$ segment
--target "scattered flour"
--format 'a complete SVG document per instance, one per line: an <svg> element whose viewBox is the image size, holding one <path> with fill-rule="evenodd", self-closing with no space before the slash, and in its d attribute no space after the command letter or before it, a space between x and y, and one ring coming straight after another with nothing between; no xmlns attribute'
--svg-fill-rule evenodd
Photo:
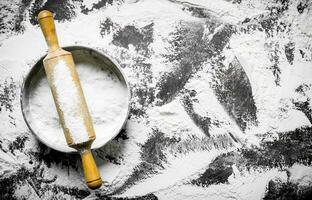
<svg viewBox="0 0 312 200"><path fill-rule="evenodd" d="M290 173L290 181L299 183L299 185L306 185L308 186L312 184L312 169L310 166L306 166L301 164L295 164L288 170Z"/></svg>
<svg viewBox="0 0 312 200"><path fill-rule="evenodd" d="M281 86L275 86L273 73L269 68L271 64L266 47L267 39L264 31L255 31L249 34L241 33L233 34L230 41L230 54L234 54L240 62L250 81L257 109L258 126L251 126L244 135L227 115L207 85L203 87L208 79L205 73L199 72L197 77L189 80L185 87L198 92L198 102L194 104L194 110L202 116L207 116L222 123L221 127L212 127L210 133L213 137L225 134L230 130L239 138L247 138L246 144L257 143L255 135L264 134L270 131L286 131L306 125L311 125L305 116L292 108L288 108L288 114L280 113L281 98L295 98L294 89L302 83L311 83L311 65L310 52L303 56L308 60L304 61L299 53L299 49L310 49L311 39L311 15L306 8L303 14L298 14L297 9L298 0L290 5L289 15L285 20L292 23L294 32L292 37L296 45L294 65L289 65L282 55L280 60L281 74ZM56 22L57 30L60 36L60 42L63 46L75 44L97 48L118 60L127 66L123 69L133 89L140 81L133 67L138 53L129 44L129 49L118 47L112 44L113 32L104 36L100 35L100 23L109 18L121 27L132 25L143 27L154 22L153 42L150 46L154 52L151 58L147 58L146 63L151 63L153 84L157 81L164 72L173 70L171 64L165 63L162 54L166 54L170 33L174 32L180 21L192 22L206 19L194 17L184 11L182 4L196 5L200 8L208 9L210 14L215 15L223 21L236 25L246 18L251 19L255 16L267 13L267 1L243 1L239 4L223 1L216 3L212 1L192 0L185 1L181 4L171 3L176 1L140 1L130 0L119 6L112 5L102 9L92 11L87 15L79 13L69 22ZM155 195L160 199L262 199L268 181L275 177L287 179L286 173L275 169L238 176L239 172L229 178L229 183L203 187L187 184L188 178L198 176L216 156L227 151L196 150L179 157L171 156L172 152L165 151L165 157L169 159L163 169L154 174L147 174L146 179L140 180L124 191L124 196L133 196L155 191ZM142 146L149 137L152 129L156 127L170 137L180 136L183 142L187 141L187 135L205 138L205 136L188 116L177 98L169 104L160 107L153 105L148 109L146 118L132 118L128 121L126 129L128 139L123 141L118 150L120 159L118 164L98 157L97 164L107 183L100 189L106 194L113 191L127 182L129 177L142 162ZM116 129L112 126L119 116L115 113L111 115L113 107L105 107L105 100L117 103L121 100L125 100L125 93L111 93L103 91L125 91L122 85L115 84L106 72L89 68L84 64L77 64L77 68L94 124L97 138L108 139L110 134ZM1 70L1 75L8 74L2 78L28 71L37 59L45 53L46 46L39 28L24 20L25 29L24 33L12 36L2 42L0 47L1 61L6 70ZM66 144L63 132L58 123L58 118L46 79L41 79L33 95L33 118L42 119L35 121L36 129L42 133L43 140L50 140L63 150L72 151ZM28 131L18 109L12 114L16 119L17 126L1 124L2 134L6 136L8 141L14 141L17 136ZM77 187L77 181L72 181L76 174L71 171L69 176L62 167L45 168L46 171L58 176L56 184ZM302 166L294 166L291 170L295 180L301 180L302 176L307 183L311 180L311 176L304 176L312 171ZM29 159L28 155L20 153L17 164L27 163ZM285 45L288 37L278 35L273 40ZM88 9L99 1L88 0L83 3ZM8 118L9 114L2 112L0 118L3 122ZM3 171L10 169L0 161ZM35 148L30 144L25 151ZM133 108L137 109L140 105L133 103ZM92 147L98 147L96 139ZM17 99L14 107L20 106ZM115 109L117 113L120 108L116 105ZM116 116L109 119L101 117ZM88 28L80 28L86 24ZM4 140L2 147L8 142ZM0 155L8 161L12 160ZM31 51L28 50L29 46L33 47ZM110 88L107 84L112 84Z"/></svg>
<svg viewBox="0 0 312 200"><path fill-rule="evenodd" d="M179 185L162 190L156 192L157 197L161 199L171 199L175 200L182 199L194 199L198 200L213 199L221 200L234 199L246 200L255 199L263 199L266 189L265 185L267 185L270 180L277 177L283 180L287 180L286 172L280 171L277 169L272 169L265 171L253 171L247 172L236 177L229 177L228 183L218 184L207 187L197 187L193 185L189 184Z"/></svg>
<svg viewBox="0 0 312 200"><path fill-rule="evenodd" d="M140 195L144 195L147 193L157 192L159 191L166 190L166 188L169 188L178 183L179 187L184 183L182 182L187 182L192 175L196 177L197 173L205 171L206 166L219 154L226 151L222 150L213 150L209 151L190 152L187 156L182 156L177 158L173 157L169 160L171 160L170 166L166 166L166 169L162 170L161 173L155 174L156 175L151 175L150 179L144 180L131 188L121 195L123 197ZM198 162L198 160L202 160L200 159L205 158L202 162ZM228 151L233 150L232 148ZM198 172L194 174L195 171Z"/></svg>

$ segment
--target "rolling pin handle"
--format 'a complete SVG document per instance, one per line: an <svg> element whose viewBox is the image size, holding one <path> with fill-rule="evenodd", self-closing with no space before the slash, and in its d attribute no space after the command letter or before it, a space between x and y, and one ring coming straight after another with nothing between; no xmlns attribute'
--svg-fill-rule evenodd
<svg viewBox="0 0 312 200"><path fill-rule="evenodd" d="M54 22L53 15L50 11L44 10L38 14L38 20L42 31L44 35L46 41L49 48L49 52L51 52L59 49L60 47L59 45Z"/></svg>
<svg viewBox="0 0 312 200"><path fill-rule="evenodd" d="M84 150L80 152L81 157L82 161L83 170L84 170L85 179L87 184L90 189L95 189L100 188L102 184L102 180L99 172L94 159L92 153L90 149L84 149Z"/></svg>

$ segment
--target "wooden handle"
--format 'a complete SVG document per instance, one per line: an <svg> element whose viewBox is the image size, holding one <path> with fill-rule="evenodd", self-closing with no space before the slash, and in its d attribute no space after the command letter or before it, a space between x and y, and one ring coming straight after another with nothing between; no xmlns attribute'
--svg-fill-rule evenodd
<svg viewBox="0 0 312 200"><path fill-rule="evenodd" d="M81 152L81 156L82 162L85 178L87 184L90 189L96 189L102 186L102 180L97 167L91 151L92 150L88 149Z"/></svg>
<svg viewBox="0 0 312 200"><path fill-rule="evenodd" d="M54 22L53 15L50 11L44 10L40 12L38 16L38 20L42 31L44 35L46 41L50 52L54 51L60 48L59 46L58 39L56 33L55 26Z"/></svg>

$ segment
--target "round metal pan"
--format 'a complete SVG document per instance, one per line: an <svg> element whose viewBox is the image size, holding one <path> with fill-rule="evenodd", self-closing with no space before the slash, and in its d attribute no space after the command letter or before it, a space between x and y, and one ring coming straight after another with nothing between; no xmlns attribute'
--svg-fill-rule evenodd
<svg viewBox="0 0 312 200"><path fill-rule="evenodd" d="M81 61L81 57L85 57L88 59L94 59L98 62L100 62L100 67L104 67L109 70L117 76L120 82L126 86L127 90L127 100L126 111L123 117L123 121L119 123L120 127L117 131L113 133L109 133L109 138L102 141L99 141L97 136L96 142L93 142L92 149L96 149L101 147L115 137L122 129L125 125L128 118L130 105L130 92L129 85L126 79L121 70L120 66L110 58L95 50L87 47L79 46L69 46L63 48L63 49L72 53L74 60L79 58ZM28 108L30 103L30 94L32 91L32 84L34 84L40 79L46 77L43 65L43 60L46 55L45 55L37 61L25 78L21 90L21 108L24 119L28 127L35 136L43 143L49 147L56 150L68 153L72 152L76 152L76 150L67 146L64 150L64 148L60 148L53 146L50 142L43 139L38 132L39 130L31 126L30 119L30 112ZM52 97L51 93L46 95L51 95L51 99Z"/></svg>

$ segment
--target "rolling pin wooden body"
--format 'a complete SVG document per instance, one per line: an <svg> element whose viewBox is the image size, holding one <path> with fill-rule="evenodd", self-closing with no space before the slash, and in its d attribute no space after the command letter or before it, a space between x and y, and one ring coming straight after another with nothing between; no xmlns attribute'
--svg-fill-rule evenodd
<svg viewBox="0 0 312 200"><path fill-rule="evenodd" d="M48 54L43 61L46 74L59 117L60 123L63 129L66 140L69 146L78 150L81 156L84 173L86 182L89 188L94 189L99 188L102 184L102 180L91 152L91 144L96 138L92 122L80 83L73 59L72 54L60 48L57 37L52 13L45 10L39 13L38 20L47 43L48 47L49 47Z"/></svg>

